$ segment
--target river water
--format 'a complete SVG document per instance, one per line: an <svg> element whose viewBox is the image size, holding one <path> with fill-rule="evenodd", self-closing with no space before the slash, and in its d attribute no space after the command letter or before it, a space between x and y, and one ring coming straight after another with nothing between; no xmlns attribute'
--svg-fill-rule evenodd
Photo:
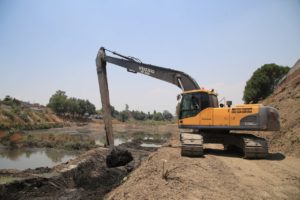
<svg viewBox="0 0 300 200"><path fill-rule="evenodd" d="M128 134L120 133L116 133L114 136L114 145L117 146L124 143L135 141L137 140L141 142L141 145L139 146L146 147L152 147L157 148L161 146L161 144L165 142L170 136L170 134L165 134L167 133L161 134L151 134L143 132L133 132L135 133ZM100 135L95 138L95 144L103 146L106 142L106 138L104 135Z"/></svg>
<svg viewBox="0 0 300 200"><path fill-rule="evenodd" d="M52 167L57 164L62 163L74 158L79 154L75 151L68 151L49 148L28 148L12 149L0 147L0 169L15 169L22 170L30 168L34 169L38 167Z"/></svg>
<svg viewBox="0 0 300 200"><path fill-rule="evenodd" d="M52 167L58 164L68 161L68 160L76 157L80 153L76 151L67 151L62 149L48 148L15 148L11 149L0 145L0 169L15 169L22 170L30 168L33 169L39 167ZM126 132L115 133L115 145L117 146L123 143L137 141L142 147L157 148L169 138L170 134L151 134L139 131L135 132L130 133ZM104 134L101 135L96 132L96 130L75 129L71 127L69 128L60 128L44 130L27 131L26 134L44 134L57 134L74 135L85 136L90 140L94 140L96 145L103 146L106 142L106 138Z"/></svg>

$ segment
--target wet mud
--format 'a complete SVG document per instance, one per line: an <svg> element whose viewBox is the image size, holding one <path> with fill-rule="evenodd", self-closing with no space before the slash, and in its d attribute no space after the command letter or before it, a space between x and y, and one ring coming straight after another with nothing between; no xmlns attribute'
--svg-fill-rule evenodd
<svg viewBox="0 0 300 200"><path fill-rule="evenodd" d="M70 199L74 200L79 199L103 199L104 195L123 182L132 170L138 167L141 163L154 149L142 150L131 148L130 147L139 146L127 144L113 150L113 152L106 148L98 148L88 151L69 161L53 167L54 168L42 167L34 169L29 169L21 171L15 170L0 170L0 177L7 177L7 182L0 184L0 199L26 199L50 199Z"/></svg>

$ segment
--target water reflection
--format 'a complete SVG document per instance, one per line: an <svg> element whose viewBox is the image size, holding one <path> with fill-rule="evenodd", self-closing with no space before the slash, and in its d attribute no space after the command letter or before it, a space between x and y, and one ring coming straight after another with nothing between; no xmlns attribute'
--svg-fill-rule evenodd
<svg viewBox="0 0 300 200"><path fill-rule="evenodd" d="M79 152L61 150L46 148L28 148L16 149L0 148L0 169L16 169L23 170L28 168L45 167L52 167L60 163L65 162L75 157Z"/></svg>
<svg viewBox="0 0 300 200"><path fill-rule="evenodd" d="M148 143L144 143L140 145L143 147L147 147L158 148L162 146L158 144Z"/></svg>
<svg viewBox="0 0 300 200"><path fill-rule="evenodd" d="M171 134L170 133L158 134L153 134L142 132L136 132L132 133L124 132L119 132L114 134L114 142L116 146L117 146L124 143L134 141L138 141L142 142L141 146L146 147L160 147L162 143L164 143L169 138ZM95 142L98 145L104 145L106 142L106 138L103 134L102 136L98 136Z"/></svg>

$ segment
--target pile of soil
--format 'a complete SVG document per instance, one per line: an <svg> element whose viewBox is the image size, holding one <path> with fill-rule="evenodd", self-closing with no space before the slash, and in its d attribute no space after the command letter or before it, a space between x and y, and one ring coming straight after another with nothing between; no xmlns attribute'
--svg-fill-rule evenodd
<svg viewBox="0 0 300 200"><path fill-rule="evenodd" d="M262 102L264 105L268 105L276 108L279 110L281 122L281 130L277 133L271 133L267 134L267 138L269 141L270 150L272 151L285 153L286 155L290 155L300 157L300 59L290 71L285 79L274 92L272 95Z"/></svg>

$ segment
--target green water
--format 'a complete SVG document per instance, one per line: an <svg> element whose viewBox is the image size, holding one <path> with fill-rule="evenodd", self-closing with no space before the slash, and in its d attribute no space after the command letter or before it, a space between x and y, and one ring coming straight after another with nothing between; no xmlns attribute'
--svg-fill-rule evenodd
<svg viewBox="0 0 300 200"><path fill-rule="evenodd" d="M39 167L52 167L57 164L62 163L74 158L78 155L78 152L61 150L46 148L28 148L12 149L1 147L0 150L0 169L15 169L22 170L30 168L33 169Z"/></svg>

